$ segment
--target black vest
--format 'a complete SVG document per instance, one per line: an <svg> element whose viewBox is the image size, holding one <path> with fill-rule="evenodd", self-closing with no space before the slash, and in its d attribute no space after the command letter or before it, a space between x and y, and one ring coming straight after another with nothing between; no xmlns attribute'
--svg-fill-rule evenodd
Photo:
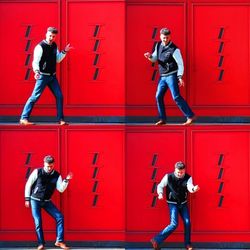
<svg viewBox="0 0 250 250"><path fill-rule="evenodd" d="M42 41L39 43L43 50L43 53L41 59L39 63L40 72L52 74L56 72L56 64L57 46L54 42L50 45L45 42L46 41Z"/></svg>
<svg viewBox="0 0 250 250"><path fill-rule="evenodd" d="M168 175L168 183L166 189L166 194L167 202L170 203L181 204L186 202L187 200L188 191L187 188L187 182L191 175L185 174L183 178L178 178L173 174L175 173L172 173Z"/></svg>
<svg viewBox="0 0 250 250"><path fill-rule="evenodd" d="M158 42L157 45L157 57L160 75L165 75L177 72L178 68L178 66L174 58L173 59L173 54L177 47L174 43L170 42L167 46L163 46L162 43L163 42Z"/></svg>
<svg viewBox="0 0 250 250"><path fill-rule="evenodd" d="M38 199L42 201L46 200L50 200L51 197L55 190L57 181L60 175L57 171L53 170L52 173L46 173L44 169L43 168L39 168L38 171L38 177L34 184L32 186L31 197Z"/></svg>

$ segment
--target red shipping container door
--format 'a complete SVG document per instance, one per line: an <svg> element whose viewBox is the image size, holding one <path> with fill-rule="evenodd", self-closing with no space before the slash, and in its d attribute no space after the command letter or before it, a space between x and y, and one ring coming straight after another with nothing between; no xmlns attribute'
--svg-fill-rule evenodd
<svg viewBox="0 0 250 250"><path fill-rule="evenodd" d="M250 18L249 11L249 5L239 4L240 5L230 4L202 4L196 3L191 5L191 17L192 23L190 30L189 42L190 46L190 97L191 105L198 109L197 114L204 116L208 115L219 116L250 116L250 95L249 52L250 54L249 45L250 32L249 23Z"/></svg>
<svg viewBox="0 0 250 250"><path fill-rule="evenodd" d="M87 241L91 240L100 241L104 240L109 241L124 241L124 226L125 222L124 213L125 200L124 195L124 132L123 128L79 127L80 128L69 129L65 130L65 139L63 145L65 157L65 165L69 171L73 171L74 177L70 184L67 199L64 200L66 223L67 240L78 240Z"/></svg>
<svg viewBox="0 0 250 250"><path fill-rule="evenodd" d="M250 134L249 129L228 127L223 129L219 127L214 129L202 128L200 130L194 129L191 132L191 163L194 178L201 188L200 192L196 194L192 200L192 212L193 218L192 223L192 227L194 234L193 240L200 242L249 242L250 230L250 218L249 214L250 206L250 174L249 170L250 154Z"/></svg>
<svg viewBox="0 0 250 250"><path fill-rule="evenodd" d="M67 82L67 86L65 94L66 111L67 115L94 116L104 116L108 115L117 116L124 116L125 68L124 64L125 56L125 3L113 1L106 2L94 1L67 1L66 8L66 40L71 43L74 48L70 53L67 63L67 69L63 72Z"/></svg>
<svg viewBox="0 0 250 250"><path fill-rule="evenodd" d="M168 208L165 200L161 201L157 199L157 186L165 174L174 171L174 164L178 161L186 161L185 148L185 130L173 128L174 129L161 129L159 132L154 129L144 128L137 128L129 127L126 133L126 218L126 231L127 235L126 242L135 241L139 242L142 241L146 242L157 232L163 229L169 222ZM177 233L170 237L171 241L179 239ZM182 231L182 224L181 222L176 232Z"/></svg>
<svg viewBox="0 0 250 250"><path fill-rule="evenodd" d="M44 156L50 154L54 156L56 160L55 167L60 172L61 165L59 148L59 133L58 129L47 129L43 128L29 129L29 130L17 128L7 128L5 129L1 129L0 134L0 205L0 240L3 241L32 240L36 240L35 229L31 213L31 210L25 207L24 190L26 181L31 172L36 168L43 167L43 160ZM55 224L53 219L44 212L44 222L44 228L47 240L55 240ZM59 194L55 194L53 198L54 202L59 206Z"/></svg>
<svg viewBox="0 0 250 250"><path fill-rule="evenodd" d="M46 30L48 26L54 26L58 27L59 19L58 5L57 1L51 2L31 1L27 2L5 1L0 3L1 22L0 23L0 37L1 35L0 45L2 49L0 63L1 67L0 76L1 80L0 89L0 115L20 115L23 107L28 98L31 94L35 83L34 74L32 68L33 52L34 48L39 42L45 38ZM32 114L42 115L47 114L55 115L55 100L49 90L46 90L39 101ZM60 44L59 35L57 41L59 46ZM48 113L52 106L53 108L52 112Z"/></svg>
<svg viewBox="0 0 250 250"><path fill-rule="evenodd" d="M157 112L155 95L159 76L157 63L153 64L144 57L144 52L153 52L155 46L158 41L160 41L160 29L167 26L172 32L172 37L173 41L181 50L185 65L186 52L185 35L185 4L180 3L146 4L134 4L128 3L126 12L127 16L126 45L127 56L126 61L126 101L127 115L134 116L156 116ZM167 107L167 115L182 115L172 100L169 90L165 99ZM187 89L185 88L181 88L182 95L185 97Z"/></svg>

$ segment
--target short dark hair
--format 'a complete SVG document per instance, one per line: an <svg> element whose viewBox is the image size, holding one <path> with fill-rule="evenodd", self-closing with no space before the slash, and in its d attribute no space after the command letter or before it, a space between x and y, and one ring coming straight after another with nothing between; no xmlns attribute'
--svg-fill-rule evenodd
<svg viewBox="0 0 250 250"><path fill-rule="evenodd" d="M185 164L181 161L175 163L175 168L177 168L179 170L185 169Z"/></svg>
<svg viewBox="0 0 250 250"><path fill-rule="evenodd" d="M54 157L50 155L48 155L44 157L44 162L45 162L49 164L51 164L55 162Z"/></svg>
<svg viewBox="0 0 250 250"><path fill-rule="evenodd" d="M51 32L53 34L58 34L58 32L57 28L53 27L48 27L47 30L47 32Z"/></svg>
<svg viewBox="0 0 250 250"><path fill-rule="evenodd" d="M167 28L163 28L160 30L160 34L162 34L166 36L171 34L171 31Z"/></svg>

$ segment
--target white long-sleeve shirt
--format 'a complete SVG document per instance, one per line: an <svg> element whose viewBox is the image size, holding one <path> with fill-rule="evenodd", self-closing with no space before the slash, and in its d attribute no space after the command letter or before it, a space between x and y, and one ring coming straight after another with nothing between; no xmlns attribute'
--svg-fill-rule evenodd
<svg viewBox="0 0 250 250"><path fill-rule="evenodd" d="M162 179L160 183L158 184L157 189L157 194L160 195L158 194L162 194L164 193L164 189L168 184L168 174L166 174ZM190 177L187 182L187 188L190 193L194 193L193 189L194 187L192 177Z"/></svg>
<svg viewBox="0 0 250 250"><path fill-rule="evenodd" d="M34 72L38 71L38 72L40 71L39 64L40 61L43 53L43 50L40 44L36 45L36 46L34 50L33 59L32 65L33 69ZM58 49L57 48L56 62L59 63L65 58L66 54L67 53L61 52L60 53ZM47 43L45 39L44 41L46 43Z"/></svg>
<svg viewBox="0 0 250 250"><path fill-rule="evenodd" d="M184 65L182 56L179 48L175 49L175 50L173 54L173 57L177 64L178 68L177 75L178 77L182 77L184 73ZM156 62L157 60L157 44L152 55L151 60L152 62Z"/></svg>
<svg viewBox="0 0 250 250"><path fill-rule="evenodd" d="M31 174L28 179L25 186L25 198L30 198L31 196L31 188L33 184L34 184L38 177L38 169L35 169ZM68 185L68 184L69 183L64 180L62 180L62 176L60 175L58 178L56 185L56 189L61 193L65 191Z"/></svg>

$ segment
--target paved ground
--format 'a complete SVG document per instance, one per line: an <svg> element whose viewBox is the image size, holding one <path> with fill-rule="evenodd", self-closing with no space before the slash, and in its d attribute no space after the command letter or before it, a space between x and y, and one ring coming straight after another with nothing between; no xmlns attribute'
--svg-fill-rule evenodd
<svg viewBox="0 0 250 250"><path fill-rule="evenodd" d="M107 250L152 250L152 248L93 248L95 247L91 248L85 247L87 248L72 247L71 250ZM36 250L36 247L32 248L28 247L22 247L10 248L0 247L0 250ZM208 248L195 248L195 250L224 250L227 248L212 248L214 249ZM162 250L184 250L184 248L162 248ZM231 249L230 247L230 250L238 250L247 249L249 250L249 248L237 248ZM48 247L47 250L59 250L59 248L54 248Z"/></svg>

